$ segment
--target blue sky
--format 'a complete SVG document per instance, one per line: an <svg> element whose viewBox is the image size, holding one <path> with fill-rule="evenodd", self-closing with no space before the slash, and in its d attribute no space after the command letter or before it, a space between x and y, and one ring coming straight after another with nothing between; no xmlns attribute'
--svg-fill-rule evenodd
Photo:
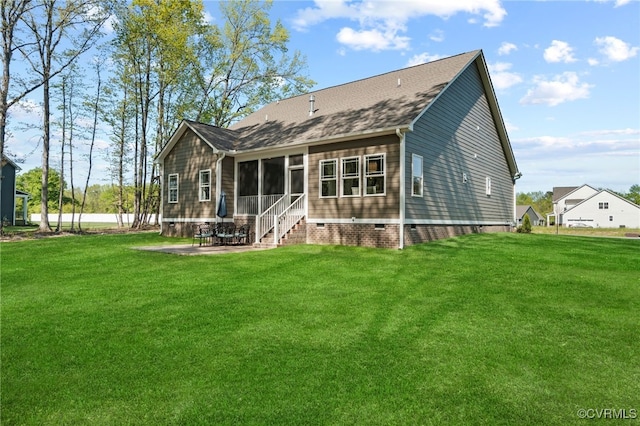
<svg viewBox="0 0 640 426"><path fill-rule="evenodd" d="M640 184L640 1L506 1L488 0L342 1L332 0L315 2L275 1L273 12L291 31L291 49L297 49L306 55L311 78L317 82L316 88L324 88L431 60L477 49L483 49L518 164L524 175L517 185L518 192L547 191L555 186L592 185L626 192L632 184ZM216 19L217 2L207 2L206 7Z"/></svg>
<svg viewBox="0 0 640 426"><path fill-rule="evenodd" d="M555 186L576 186L584 184L626 192L632 184L640 184L640 4L639 0L567 1L432 0L370 1L297 1L275 0L271 17L280 19L291 33L290 50L300 50L306 57L309 77L317 82L314 90L336 85L432 60L478 49L483 50L517 161L523 176L517 183L517 192L550 191ZM18 142L15 136L21 132L14 130L8 145L9 150L27 161L21 166L25 172L40 165L40 154L36 136ZM208 20L218 23L219 2L204 1ZM18 120L31 113L25 108L11 112ZM33 98L29 98L22 105L37 105ZM94 175L100 174L100 166L95 166Z"/></svg>

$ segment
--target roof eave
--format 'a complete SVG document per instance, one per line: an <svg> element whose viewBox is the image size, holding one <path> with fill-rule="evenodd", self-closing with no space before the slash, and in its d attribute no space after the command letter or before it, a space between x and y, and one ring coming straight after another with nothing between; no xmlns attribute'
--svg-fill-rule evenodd
<svg viewBox="0 0 640 426"><path fill-rule="evenodd" d="M413 127L411 123L377 129L373 129L361 131L334 135L327 137L323 137L305 140L298 140L276 146L272 146L246 149L247 150L237 150L232 154L239 154L254 153L284 149L289 149L293 147L303 147L323 145L348 141L357 140L386 135L395 134L397 130L404 131L412 131Z"/></svg>

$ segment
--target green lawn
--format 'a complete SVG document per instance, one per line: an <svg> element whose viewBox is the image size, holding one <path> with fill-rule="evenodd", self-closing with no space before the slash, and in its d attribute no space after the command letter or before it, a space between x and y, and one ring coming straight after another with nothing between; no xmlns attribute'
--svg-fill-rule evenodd
<svg viewBox="0 0 640 426"><path fill-rule="evenodd" d="M132 250L133 246L177 241L147 234L77 236L1 243L1 424L17 424L177 424L368 424L582 424L578 410L588 410L592 418L604 409L624 410L627 418L640 411L640 244L637 240L548 235L498 234L472 235L407 248L403 251L325 246L297 246L231 255L181 256Z"/></svg>

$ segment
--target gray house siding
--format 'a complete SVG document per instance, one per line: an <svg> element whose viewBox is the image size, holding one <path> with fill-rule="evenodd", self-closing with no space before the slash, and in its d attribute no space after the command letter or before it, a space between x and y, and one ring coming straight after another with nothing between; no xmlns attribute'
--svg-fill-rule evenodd
<svg viewBox="0 0 640 426"><path fill-rule="evenodd" d="M2 197L0 204L0 220L15 226L15 202L16 169L10 162L5 162L2 167L1 191Z"/></svg>
<svg viewBox="0 0 640 426"><path fill-rule="evenodd" d="M405 216L408 223L423 224L462 224L485 225L512 222L514 217L513 204L513 182L476 64L472 63L415 123L413 131L406 134L405 178L406 186L406 205ZM414 153L423 157L423 197L412 196L411 188L412 180L412 157ZM486 194L486 177L491 178L491 195Z"/></svg>

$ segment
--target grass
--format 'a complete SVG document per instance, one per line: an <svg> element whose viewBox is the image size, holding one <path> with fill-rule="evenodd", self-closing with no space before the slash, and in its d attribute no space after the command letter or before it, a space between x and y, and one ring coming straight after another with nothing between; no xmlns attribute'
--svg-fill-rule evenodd
<svg viewBox="0 0 640 426"><path fill-rule="evenodd" d="M166 243L168 239L148 234L72 236L1 244L1 390L2 424L517 424L579 424L578 409L640 410L640 242L633 240L540 235L498 234L472 235L407 248L403 251L325 246L295 246L266 251L210 256L180 256L131 250L130 246Z"/></svg>

